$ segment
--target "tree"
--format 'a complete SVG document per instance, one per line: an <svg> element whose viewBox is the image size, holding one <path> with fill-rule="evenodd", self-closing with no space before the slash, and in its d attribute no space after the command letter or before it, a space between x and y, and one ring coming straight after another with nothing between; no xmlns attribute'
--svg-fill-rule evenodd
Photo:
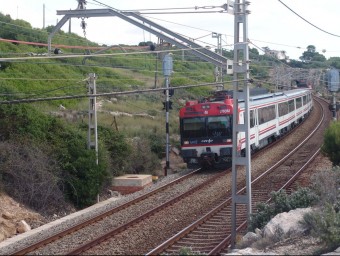
<svg viewBox="0 0 340 256"><path fill-rule="evenodd" d="M327 62L328 64L328 66L335 67L333 68L340 69L340 57L330 57Z"/></svg>
<svg viewBox="0 0 340 256"><path fill-rule="evenodd" d="M314 45L310 45L308 46L307 47L307 51L304 51L302 55L299 59L303 61L304 62L318 61L322 62L326 61L326 59L324 55L320 54L316 51L316 47Z"/></svg>
<svg viewBox="0 0 340 256"><path fill-rule="evenodd" d="M252 56L252 58L257 58L259 55L259 51L255 48L251 48L250 47L249 52Z"/></svg>
<svg viewBox="0 0 340 256"><path fill-rule="evenodd" d="M326 130L324 136L324 143L322 147L322 151L332 162L334 166L336 166L340 164L340 122L338 121L336 122L332 122L328 128Z"/></svg>

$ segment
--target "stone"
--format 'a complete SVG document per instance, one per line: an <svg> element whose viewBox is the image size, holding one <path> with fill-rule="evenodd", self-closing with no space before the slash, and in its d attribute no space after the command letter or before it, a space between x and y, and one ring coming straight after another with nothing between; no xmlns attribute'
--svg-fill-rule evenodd
<svg viewBox="0 0 340 256"><path fill-rule="evenodd" d="M0 218L0 241L4 240L15 235L16 233L16 228L15 224L8 220L2 219L4 218Z"/></svg>
<svg viewBox="0 0 340 256"><path fill-rule="evenodd" d="M241 241L242 244L246 244L249 245L257 241L263 237L258 235L257 234L252 232L248 232L245 236L244 235Z"/></svg>
<svg viewBox="0 0 340 256"><path fill-rule="evenodd" d="M303 215L312 211L312 209L310 208L297 208L299 209L292 210L287 213L288 212L285 212L278 214L267 223L263 230L263 236L266 237L272 237L278 234L277 233L277 232L281 232L282 237L283 236L288 233L301 234L305 231L303 227L301 226L299 222L303 220Z"/></svg>
<svg viewBox="0 0 340 256"><path fill-rule="evenodd" d="M25 220L21 220L21 221L17 223L17 227L16 229L17 233L22 234L20 233L24 233L32 229L31 228L28 224L27 224Z"/></svg>
<svg viewBox="0 0 340 256"><path fill-rule="evenodd" d="M262 237L262 232L258 227L257 229L256 227L255 232L257 235Z"/></svg>
<svg viewBox="0 0 340 256"><path fill-rule="evenodd" d="M16 217L12 214L8 212L3 212L1 216L3 216L1 217L7 220L15 219L13 218Z"/></svg>

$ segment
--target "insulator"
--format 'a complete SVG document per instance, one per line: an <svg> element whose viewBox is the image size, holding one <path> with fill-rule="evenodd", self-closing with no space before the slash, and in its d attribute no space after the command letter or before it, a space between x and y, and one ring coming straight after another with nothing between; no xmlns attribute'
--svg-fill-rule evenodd
<svg viewBox="0 0 340 256"><path fill-rule="evenodd" d="M82 20L81 23L81 27L84 31L86 28L86 24L85 20Z"/></svg>

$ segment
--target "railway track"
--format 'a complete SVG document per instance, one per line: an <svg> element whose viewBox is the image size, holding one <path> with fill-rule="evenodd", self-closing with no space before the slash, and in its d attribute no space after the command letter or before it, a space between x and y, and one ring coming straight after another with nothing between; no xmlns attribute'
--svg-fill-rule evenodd
<svg viewBox="0 0 340 256"><path fill-rule="evenodd" d="M123 204L96 215L88 219L75 224L62 231L50 234L45 238L9 253L13 255L24 255L30 253L39 253L39 249L40 251L56 242L59 242L63 239L68 239L77 232L85 228L90 229L96 229L96 224L105 221L112 216L117 216L119 213L124 214L124 210L133 211L133 207L139 208L140 204L145 204L147 209L151 203L153 205L157 205L157 201L161 201L160 204L162 205L164 201L172 202L168 198L173 198L177 190L175 187L181 187L181 191L187 191L183 193L183 197L186 193L192 193L201 187L212 182L219 177L222 173L216 174L207 173L205 174L199 174L200 170L197 169L160 187ZM108 229L114 228L114 233L116 233L135 223L144 218L142 213L139 210L132 219L124 220L120 221L120 225L113 227L108 225ZM195 179L195 187L189 186L186 188L185 182L189 179ZM157 200L160 194L163 194L161 200ZM94 239L89 237L84 237L85 240ZM167 198L163 197L167 193ZM156 211L157 207L153 209ZM59 247L58 251L61 252Z"/></svg>
<svg viewBox="0 0 340 256"><path fill-rule="evenodd" d="M146 254L147 255L172 254L179 254L182 247L191 248L192 252L214 255L222 253L227 253L231 240L231 196L194 223ZM284 189L289 190L292 185L298 178L301 172L310 164L320 151L321 144L320 143L324 129L331 117L325 118L323 115L320 122L307 138L303 141L285 157L252 181L252 197L253 209L256 203L270 201L270 192ZM246 207L242 205L237 208L237 231L242 233L246 228ZM328 113L326 106L318 101L319 107L325 108L322 113ZM239 195L245 190L245 186L238 191Z"/></svg>
<svg viewBox="0 0 340 256"><path fill-rule="evenodd" d="M174 199L176 192L175 187L183 187L193 174L189 174L173 182L132 201L127 204L117 207L86 221L73 226L69 229L54 234L54 235L40 241L34 245L27 246L12 253L17 255L30 253L31 254L74 254L87 253L89 254L106 253L105 244L119 244L120 239L126 238L126 234L133 232L133 229L144 229L147 221L156 222L149 219L154 219L161 214L164 216L169 213L169 209L173 205L186 200L190 202L190 196L195 192L205 189L210 186L214 186L217 181L223 184L226 172L216 175L212 175L201 180L198 185L193 186L189 188L178 197ZM120 212L133 211L132 205L148 204L145 201L153 201L153 207L147 206L142 210L138 208L136 217L125 220L118 225L114 226L107 224L108 227L97 233L96 226L88 226L106 219L110 216L116 216ZM193 223L197 216L206 214L206 206L201 207L203 208L192 213L193 217L185 223L175 219L178 223L180 227L174 228L176 233L189 223ZM221 204L228 195L228 188L225 194L216 196L217 199L210 202L211 208ZM145 243L145 247L150 249L140 249L137 253L141 253L145 254L148 250L157 246L157 238L154 242ZM91 236L85 236L80 239L78 234L74 240L71 238L78 230L86 229L85 233L96 233ZM136 254L136 251L120 249L108 253L112 254ZM158 197L164 197L164 194L169 194L168 200L162 200L164 203L156 203ZM163 237L169 237L164 226L164 236L159 235L159 240L167 240ZM268 192L259 191L252 194L266 194ZM224 239L226 236L225 229L222 233ZM162 229L156 231L162 233ZM216 228L214 234L218 233ZM193 187L195 191L190 191ZM146 211L146 215L141 213ZM240 188L242 187L240 182ZM213 237L211 233L210 237ZM210 238L210 242L213 244Z"/></svg>

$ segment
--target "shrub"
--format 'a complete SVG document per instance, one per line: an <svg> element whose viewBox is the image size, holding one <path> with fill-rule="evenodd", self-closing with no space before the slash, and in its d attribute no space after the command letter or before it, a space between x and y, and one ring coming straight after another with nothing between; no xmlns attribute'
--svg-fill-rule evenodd
<svg viewBox="0 0 340 256"><path fill-rule="evenodd" d="M98 137L100 142L102 142L98 144L103 145L104 149L102 151L107 153L108 160L107 160L112 176L118 176L124 174L129 164L126 159L130 158L132 151L132 147L128 144L124 135L123 134L103 126L98 126ZM85 126L84 129L88 129Z"/></svg>
<svg viewBox="0 0 340 256"><path fill-rule="evenodd" d="M270 220L270 219L279 213L286 212L298 208L303 208L311 206L312 204L316 202L317 198L316 194L308 188L301 188L289 195L286 194L285 189L278 192L271 192L272 201L270 204L264 203L259 203L256 207L257 209L255 213L251 214L251 218L249 225L249 230L253 231L257 228L262 229Z"/></svg>
<svg viewBox="0 0 340 256"><path fill-rule="evenodd" d="M160 169L160 165L158 157L151 151L149 143L147 139L137 137L133 139L132 144L133 150L130 156L130 158L134 160L128 162L129 166L128 168L129 168L130 173L137 173L135 174L144 173L148 173L154 175L159 175L156 172L157 169Z"/></svg>
<svg viewBox="0 0 340 256"><path fill-rule="evenodd" d="M68 129L54 136L54 149L58 156L59 163L62 170L62 175L67 191L67 195L78 208L86 207L94 203L97 195L100 190L102 185L109 176L106 168L108 164L100 151L98 155L98 165L96 162L96 152L91 149L87 149L87 142L86 137L82 135L79 131L77 132Z"/></svg>
<svg viewBox="0 0 340 256"><path fill-rule="evenodd" d="M150 134L149 134L150 148L151 152L152 152L157 155L160 160L163 156L163 152L167 151L165 149L166 140L165 142L165 136L158 133L159 134L155 133L158 131L154 130L154 132Z"/></svg>
<svg viewBox="0 0 340 256"><path fill-rule="evenodd" d="M0 176L5 191L21 203L28 205L34 209L46 213L47 209L51 209L62 210L66 204L63 194L63 188L62 181L60 177L60 171L55 157L50 151L46 145L40 144L35 144L32 140L25 138L16 138L16 140L0 143Z"/></svg>
<svg viewBox="0 0 340 256"><path fill-rule="evenodd" d="M182 256L187 255L205 255L199 252L194 252L191 247L183 247L179 250L179 254L177 254Z"/></svg>
<svg viewBox="0 0 340 256"><path fill-rule="evenodd" d="M330 126L326 129L324 136L324 143L322 147L322 151L325 155L329 157L329 158L332 162L334 166L339 165L340 165L340 122L338 121L336 122L331 122Z"/></svg>
<svg viewBox="0 0 340 256"><path fill-rule="evenodd" d="M334 204L337 202L338 192L339 194L338 188L340 185L340 167L334 167L330 170L324 170L313 175L311 178L312 185L311 186L319 198L319 205L324 206L326 202L327 203Z"/></svg>
<svg viewBox="0 0 340 256"><path fill-rule="evenodd" d="M340 185L340 167L333 167L332 170L325 170L312 176L312 186L319 199L318 203L319 207L318 210L305 215L303 222L302 222L311 234L316 236L326 243L328 252L335 249L340 245L340 193L339 189Z"/></svg>
<svg viewBox="0 0 340 256"><path fill-rule="evenodd" d="M313 235L320 238L321 240L325 242L329 250L331 251L337 248L340 244L340 212L335 210L330 204L327 204L325 208L318 212L307 213L304 217L304 223L311 233Z"/></svg>

